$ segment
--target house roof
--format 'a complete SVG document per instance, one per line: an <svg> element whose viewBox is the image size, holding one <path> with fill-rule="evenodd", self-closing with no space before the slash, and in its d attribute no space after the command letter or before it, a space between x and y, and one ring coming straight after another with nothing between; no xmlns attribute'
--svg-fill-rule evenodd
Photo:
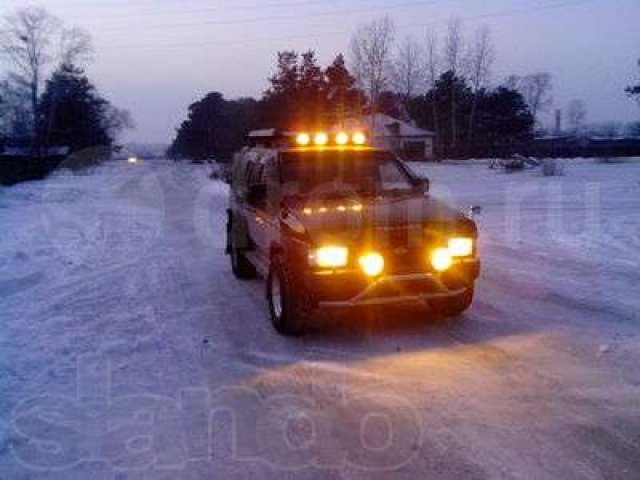
<svg viewBox="0 0 640 480"><path fill-rule="evenodd" d="M374 117L374 123L373 128L375 137L431 137L435 136L434 132L428 130L422 129L408 123L385 114L378 113ZM357 124L367 129L371 129L371 115L365 115L358 121L348 122L348 126Z"/></svg>
<svg viewBox="0 0 640 480"><path fill-rule="evenodd" d="M249 138L257 138L274 137L278 131L274 128L270 128L268 129L262 129L250 131L248 135Z"/></svg>

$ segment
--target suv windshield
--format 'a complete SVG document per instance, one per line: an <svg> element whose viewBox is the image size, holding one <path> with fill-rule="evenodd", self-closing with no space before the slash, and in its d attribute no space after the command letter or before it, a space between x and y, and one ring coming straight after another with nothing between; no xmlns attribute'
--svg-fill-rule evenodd
<svg viewBox="0 0 640 480"><path fill-rule="evenodd" d="M287 194L372 194L390 192L408 193L412 191L412 184L409 176L394 156L386 152L374 151L345 151L284 152L281 157L281 180Z"/></svg>

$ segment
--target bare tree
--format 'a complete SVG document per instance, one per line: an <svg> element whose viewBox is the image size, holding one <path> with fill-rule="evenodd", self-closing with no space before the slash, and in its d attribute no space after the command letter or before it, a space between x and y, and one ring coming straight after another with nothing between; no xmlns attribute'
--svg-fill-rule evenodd
<svg viewBox="0 0 640 480"><path fill-rule="evenodd" d="M394 27L389 17L384 17L368 24L362 25L351 39L351 58L354 66L353 70L360 87L368 94L371 108L372 128L374 121L380 95L389 83L389 74L392 49L394 38Z"/></svg>
<svg viewBox="0 0 640 480"><path fill-rule="evenodd" d="M580 100L572 100L569 104L567 108L567 121L570 128L573 133L576 134L580 133L584 127L586 119L587 112L585 103Z"/></svg>
<svg viewBox="0 0 640 480"><path fill-rule="evenodd" d="M472 89L473 95L468 128L468 144L472 144L473 136L474 123L477 105L478 92L485 86L490 74L490 69L494 60L495 54L494 46L492 42L489 28L484 26L475 31L474 40L467 53L466 62L467 75Z"/></svg>
<svg viewBox="0 0 640 480"><path fill-rule="evenodd" d="M43 80L45 67L52 61L50 50L51 37L59 27L59 21L42 8L31 8L20 9L17 13L5 17L0 32L0 50L16 68L14 77L20 80L28 89L30 97L32 124L32 134L35 139L37 135L38 117L37 111L39 94L39 89Z"/></svg>
<svg viewBox="0 0 640 480"><path fill-rule="evenodd" d="M508 75L510 76L506 77L503 83L503 86L511 90L515 90L519 91L522 78L523 77L521 77L517 75Z"/></svg>
<svg viewBox="0 0 640 480"><path fill-rule="evenodd" d="M28 136L31 126L31 117L29 109L26 107L29 102L29 92L21 85L17 84L15 80L6 79L0 83L0 98L2 111L0 115L0 133L13 138L19 138L24 139Z"/></svg>
<svg viewBox="0 0 640 480"><path fill-rule="evenodd" d="M451 92L451 146L455 149L457 142L457 127L456 122L457 100L455 93L455 80L462 66L462 60L464 53L464 41L462 31L461 22L459 18L452 18L449 23L445 40L444 53L444 59L446 68L450 71L453 77Z"/></svg>
<svg viewBox="0 0 640 480"><path fill-rule="evenodd" d="M31 114L31 135L33 139L33 149L35 154L39 154L39 124L38 107L40 88L52 65L58 65L63 62L71 62L82 59L90 50L89 35L77 29L65 30L59 20L42 8L28 7L17 10L14 14L5 16L0 25L0 53L15 69L11 74L11 79L28 90Z"/></svg>
<svg viewBox="0 0 640 480"><path fill-rule="evenodd" d="M439 139L438 117L437 112L436 83L440 73L440 64L441 60L438 53L437 36L431 29L426 35L426 45L424 51L426 82L429 89L432 95L431 101L432 109L432 120L435 137L434 142L436 147L438 145Z"/></svg>
<svg viewBox="0 0 640 480"><path fill-rule="evenodd" d="M554 102L551 94L552 90L552 79L549 73L542 72L525 76L520 80L518 89L523 96L530 110L535 122L537 123L539 114L548 110Z"/></svg>
<svg viewBox="0 0 640 480"><path fill-rule="evenodd" d="M129 111L124 109L120 109L109 105L103 117L103 126L107 131L111 138L115 138L121 131L135 128L135 123Z"/></svg>
<svg viewBox="0 0 640 480"><path fill-rule="evenodd" d="M73 27L60 30L58 61L59 65L68 64L76 65L89 62L91 60L92 46L91 36L84 29Z"/></svg>
<svg viewBox="0 0 640 480"><path fill-rule="evenodd" d="M362 98L365 86L364 55L361 48L360 48L352 37L350 47L351 51L349 68L355 80L355 84L358 96L358 106L363 106L366 99ZM363 113L360 110L360 115Z"/></svg>
<svg viewBox="0 0 640 480"><path fill-rule="evenodd" d="M423 89L425 75L423 57L424 53L421 45L413 36L406 36L398 48L393 63L392 77L394 86L397 92L401 94L405 102L405 108L410 99Z"/></svg>
<svg viewBox="0 0 640 480"><path fill-rule="evenodd" d="M635 98L635 99L639 106L640 106L640 82L636 85L629 85L625 90L625 91L631 98ZM638 60L638 65L640 68L640 60Z"/></svg>

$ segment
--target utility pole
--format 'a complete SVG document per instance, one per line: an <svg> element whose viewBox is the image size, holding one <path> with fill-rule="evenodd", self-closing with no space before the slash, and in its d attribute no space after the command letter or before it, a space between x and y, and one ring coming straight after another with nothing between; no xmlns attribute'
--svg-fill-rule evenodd
<svg viewBox="0 0 640 480"><path fill-rule="evenodd" d="M558 135L561 133L562 129L562 124L561 126L562 120L562 113L561 109L556 109L555 114L555 123L554 134Z"/></svg>

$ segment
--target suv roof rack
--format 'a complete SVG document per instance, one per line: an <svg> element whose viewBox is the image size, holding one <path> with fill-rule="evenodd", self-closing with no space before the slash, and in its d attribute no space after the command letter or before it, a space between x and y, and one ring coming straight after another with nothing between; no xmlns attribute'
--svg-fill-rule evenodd
<svg viewBox="0 0 640 480"><path fill-rule="evenodd" d="M286 146L288 142L288 140L293 134L290 132L283 131L275 128L269 128L265 129L258 129L249 132L247 136L249 146L254 147L259 146L267 148L276 148Z"/></svg>

